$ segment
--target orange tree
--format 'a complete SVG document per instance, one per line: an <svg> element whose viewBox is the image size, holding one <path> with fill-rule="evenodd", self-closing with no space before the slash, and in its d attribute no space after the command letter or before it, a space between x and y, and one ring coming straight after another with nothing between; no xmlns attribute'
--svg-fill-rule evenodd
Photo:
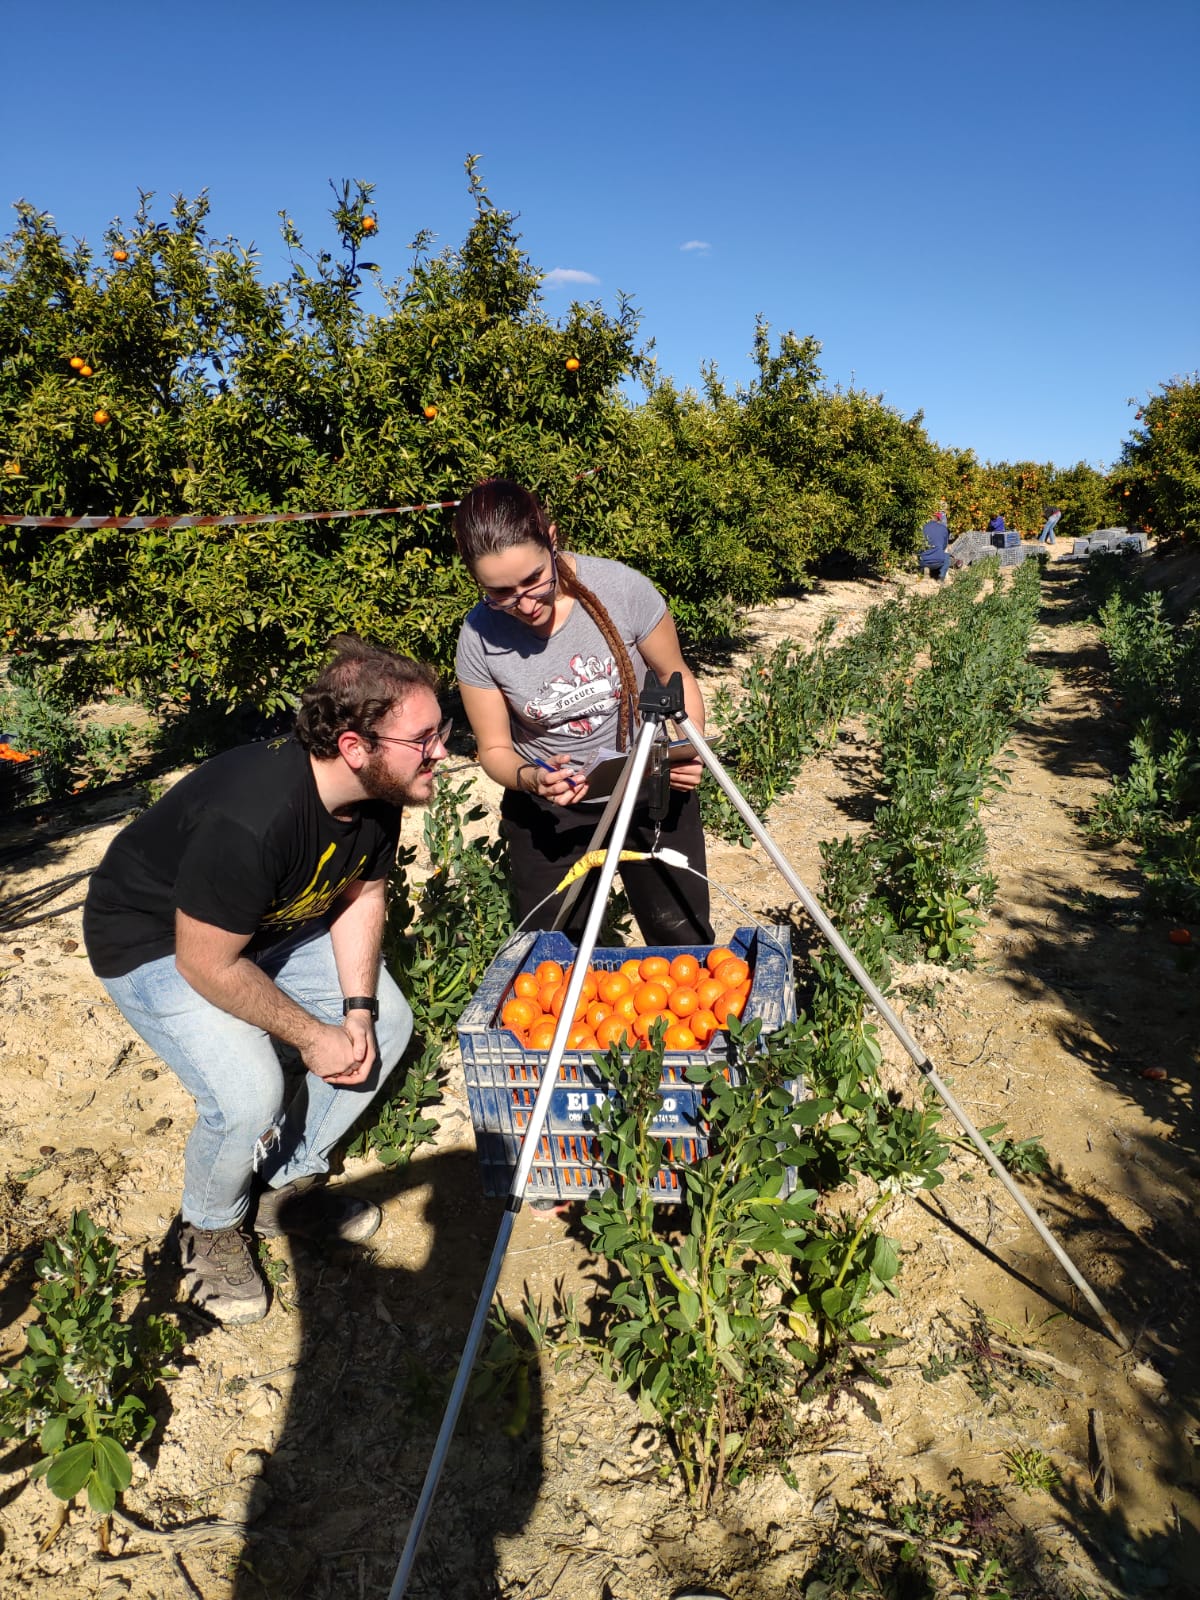
<svg viewBox="0 0 1200 1600"><path fill-rule="evenodd" d="M1059 537L1075 537L1122 519L1105 476L1084 461L1063 470L1050 463L1023 462L980 463L972 450L938 449L936 497L947 502L949 524L954 534L985 527L992 514L1003 514L1008 528L1037 534L1051 505L1062 506L1064 515L1058 529Z"/></svg>
<svg viewBox="0 0 1200 1600"><path fill-rule="evenodd" d="M682 583L688 570L718 571L728 579L724 591L709 585L713 614L684 610L684 621L711 628L722 624L721 603L747 601L809 582L812 565L830 555L844 555L882 571L913 549L931 491L934 453L918 417L904 419L870 395L828 389L818 368L819 341L785 333L773 352L766 324L757 323L753 351L759 373L749 386L730 391L713 368L705 370L703 396L651 377L647 399L633 419L643 543L658 547L667 590Z"/></svg>
<svg viewBox="0 0 1200 1600"><path fill-rule="evenodd" d="M1200 540L1200 373L1169 379L1136 410L1135 419L1139 425L1123 445L1122 455L1111 476L1112 491L1122 511L1121 522L1163 534L1179 534L1190 541Z"/></svg>
<svg viewBox="0 0 1200 1600"><path fill-rule="evenodd" d="M509 471L566 503L582 471L607 465L625 424L616 382L636 365L634 311L623 303L616 318L577 304L560 325L542 314L535 271L519 249L510 216L494 208L469 162L475 217L462 248L431 259L420 237L408 280L382 288L383 312L365 311L360 290L373 265L361 253L380 230L366 185L344 185L332 210L338 248L307 256L294 225L282 219L293 265L284 283L264 284L254 255L206 234L207 199L176 201L169 221L156 221L146 196L130 229L113 225L99 260L82 243L68 247L50 218L26 206L0 256L0 425L6 448L0 493L4 511L107 514L332 509L450 499L484 472ZM56 662L62 688L76 700L107 684L162 702L178 697L278 710L308 673L332 632L355 627L390 645L445 662L471 590L452 559L445 512L375 520L162 531L1 530L0 618L27 657Z"/></svg>

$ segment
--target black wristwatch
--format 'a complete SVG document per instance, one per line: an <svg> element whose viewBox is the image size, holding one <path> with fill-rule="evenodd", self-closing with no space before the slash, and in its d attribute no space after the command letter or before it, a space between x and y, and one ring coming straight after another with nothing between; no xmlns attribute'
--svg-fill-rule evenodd
<svg viewBox="0 0 1200 1600"><path fill-rule="evenodd" d="M369 1012L373 1020L378 1020L379 1014L379 1004L376 997L358 996L354 996L343 999L343 1016L352 1011L364 1010Z"/></svg>

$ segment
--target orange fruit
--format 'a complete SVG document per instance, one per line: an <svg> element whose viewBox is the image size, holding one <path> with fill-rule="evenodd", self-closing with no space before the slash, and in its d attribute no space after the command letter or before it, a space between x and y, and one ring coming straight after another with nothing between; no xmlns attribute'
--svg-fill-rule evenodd
<svg viewBox="0 0 1200 1600"><path fill-rule="evenodd" d="M528 1034L528 1048L537 1051L548 1051L552 1045L556 1029L556 1025L553 1019L543 1018L531 1027Z"/></svg>
<svg viewBox="0 0 1200 1600"><path fill-rule="evenodd" d="M714 974L722 962L733 957L733 952L727 947L714 947L705 958L705 963L710 973Z"/></svg>
<svg viewBox="0 0 1200 1600"><path fill-rule="evenodd" d="M562 966L558 962L551 960L547 960L540 963L535 970L535 975L540 985L561 983L564 975Z"/></svg>
<svg viewBox="0 0 1200 1600"><path fill-rule="evenodd" d="M679 1023L680 1019L675 1013L668 1008L665 1008L656 1014L655 1020L661 1019L668 1027L673 1026Z"/></svg>
<svg viewBox="0 0 1200 1600"><path fill-rule="evenodd" d="M619 998L615 1003L613 1009L614 1014L619 1016L632 1023L638 1014L632 992Z"/></svg>
<svg viewBox="0 0 1200 1600"><path fill-rule="evenodd" d="M682 1019L701 1008L695 989L684 987L678 987L669 993L668 1002L669 1009Z"/></svg>
<svg viewBox="0 0 1200 1600"><path fill-rule="evenodd" d="M631 1026L623 1017L613 1014L601 1022L595 1030L598 1047L606 1050L614 1043L629 1046L635 1042L635 1035Z"/></svg>
<svg viewBox="0 0 1200 1600"><path fill-rule="evenodd" d="M432 420L436 418L438 414L438 406L431 404L427 404L423 409L423 414L427 420Z"/></svg>
<svg viewBox="0 0 1200 1600"><path fill-rule="evenodd" d="M741 1018L746 1001L742 996L728 992L717 1000L713 1007L713 1011L720 1025L724 1028L730 1016Z"/></svg>
<svg viewBox="0 0 1200 1600"><path fill-rule="evenodd" d="M566 371L573 372L579 370L580 366L579 358L571 357L566 359L565 364Z"/></svg>
<svg viewBox="0 0 1200 1600"><path fill-rule="evenodd" d="M559 986L559 982L552 982L539 985L536 999L541 1011L546 1014L550 1014L551 1008L551 1002L555 993Z"/></svg>
<svg viewBox="0 0 1200 1600"><path fill-rule="evenodd" d="M85 377L93 375L93 368L84 362L79 369L80 375Z"/></svg>
<svg viewBox="0 0 1200 1600"><path fill-rule="evenodd" d="M668 995L666 987L658 982L645 982L634 991L633 997L635 1008L639 1014L657 1014L666 1006Z"/></svg>
<svg viewBox="0 0 1200 1600"><path fill-rule="evenodd" d="M719 997L726 992L725 986L716 979L710 977L698 984L695 991L701 1008L712 1008Z"/></svg>
<svg viewBox="0 0 1200 1600"><path fill-rule="evenodd" d="M632 1024L633 1031L637 1039L644 1044L650 1044L650 1031L657 1018L649 1014L640 1014Z"/></svg>
<svg viewBox="0 0 1200 1600"><path fill-rule="evenodd" d="M713 976L719 981L725 984L727 988L737 988L749 975L749 968L746 962L736 957L731 957L713 969Z"/></svg>
<svg viewBox="0 0 1200 1600"><path fill-rule="evenodd" d="M372 216L368 215L363 217L361 226L364 233L370 233L376 230L377 226L377 220Z"/></svg>
<svg viewBox="0 0 1200 1600"><path fill-rule="evenodd" d="M111 419L109 413L104 410L100 409L95 411L93 419L95 424L99 426L104 426L108 424Z"/></svg>
<svg viewBox="0 0 1200 1600"><path fill-rule="evenodd" d="M677 986L684 987L694 987L699 979L700 965L696 957L689 954L682 954L674 958L670 965L670 974Z"/></svg>
<svg viewBox="0 0 1200 1600"><path fill-rule="evenodd" d="M638 980L640 976L640 960L636 959L629 959L621 963L620 972L632 982Z"/></svg>
<svg viewBox="0 0 1200 1600"><path fill-rule="evenodd" d="M581 990L581 997L586 1000L591 1000L597 998L597 979L593 969L589 968L585 973ZM571 963L564 971L564 983L568 983L574 971L574 963Z"/></svg>
<svg viewBox="0 0 1200 1600"><path fill-rule="evenodd" d="M536 999L539 991L539 987L535 974L523 972L517 975L513 985L513 992L516 997Z"/></svg>
<svg viewBox="0 0 1200 1600"><path fill-rule="evenodd" d="M681 1024L676 1024L668 1027L664 1039L665 1048L676 1050L692 1050L697 1048L698 1040L690 1028Z"/></svg>
<svg viewBox="0 0 1200 1600"><path fill-rule="evenodd" d="M640 963L639 970L641 978L647 982L666 978L670 972L670 964L664 957L658 956L645 957Z"/></svg>
<svg viewBox="0 0 1200 1600"><path fill-rule="evenodd" d="M76 356L71 358L69 364L71 368L78 371L84 366L83 358Z"/></svg>
<svg viewBox="0 0 1200 1600"><path fill-rule="evenodd" d="M571 1028L567 1042L568 1048L575 1049L597 1049L597 1038L592 1029L587 1026L585 1022L578 1022Z"/></svg>
<svg viewBox="0 0 1200 1600"><path fill-rule="evenodd" d="M700 1046L704 1046L720 1028L720 1024L712 1009L701 1009L691 1014L687 1021Z"/></svg>
<svg viewBox="0 0 1200 1600"><path fill-rule="evenodd" d="M534 1000L517 996L507 1001L501 1010L501 1020L504 1026L517 1031L527 1030L540 1014Z"/></svg>
<svg viewBox="0 0 1200 1600"><path fill-rule="evenodd" d="M118 249L113 251L113 260L118 263L123 263L128 260L128 252L122 249Z"/></svg>
<svg viewBox="0 0 1200 1600"><path fill-rule="evenodd" d="M594 1030L607 1018L613 1015L612 1008L608 1005L601 1001L593 1001L587 1008L585 1015L585 1020L588 1026Z"/></svg>
<svg viewBox="0 0 1200 1600"><path fill-rule="evenodd" d="M567 996L567 986L565 982L556 987L551 998L550 1013L556 1017L561 1015ZM588 1002L581 997L575 1006L573 1022L580 1022L585 1016Z"/></svg>
<svg viewBox="0 0 1200 1600"><path fill-rule="evenodd" d="M608 972L600 978L597 987L597 998L613 1006L621 998L631 993L632 986L629 978L623 972Z"/></svg>

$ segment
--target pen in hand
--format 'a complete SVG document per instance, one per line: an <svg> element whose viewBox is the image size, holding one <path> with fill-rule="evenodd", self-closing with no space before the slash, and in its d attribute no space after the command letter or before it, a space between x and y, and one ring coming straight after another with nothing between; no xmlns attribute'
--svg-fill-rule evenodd
<svg viewBox="0 0 1200 1600"><path fill-rule="evenodd" d="M577 779L559 767L554 766L540 758L534 757L532 759L535 765L545 771L565 777L571 788L577 787Z"/></svg>

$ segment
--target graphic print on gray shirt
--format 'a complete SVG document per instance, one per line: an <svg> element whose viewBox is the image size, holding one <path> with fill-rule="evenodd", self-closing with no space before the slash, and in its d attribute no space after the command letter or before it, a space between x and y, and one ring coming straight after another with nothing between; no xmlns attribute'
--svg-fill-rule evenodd
<svg viewBox="0 0 1200 1600"><path fill-rule="evenodd" d="M458 642L456 672L463 685L500 689L508 706L513 744L520 756L544 759L563 753L581 760L615 740L621 679L609 645L577 599L564 623L550 638L539 638L520 620L479 603L465 619ZM598 596L626 644L640 689L647 668L637 647L666 613L666 602L648 579L619 562L577 554L574 558L580 582Z"/></svg>

